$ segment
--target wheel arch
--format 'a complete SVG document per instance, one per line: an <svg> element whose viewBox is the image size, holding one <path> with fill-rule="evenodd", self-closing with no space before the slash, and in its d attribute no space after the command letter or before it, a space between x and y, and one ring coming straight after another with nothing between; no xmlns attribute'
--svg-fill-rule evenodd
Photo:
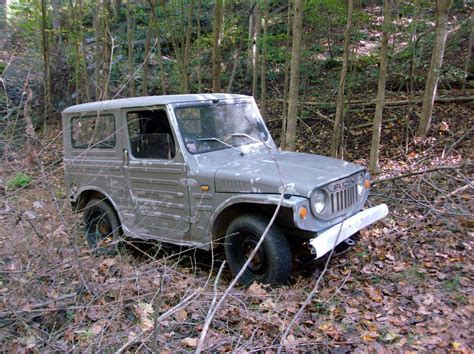
<svg viewBox="0 0 474 354"><path fill-rule="evenodd" d="M277 195L270 198L267 196L257 196L253 198L243 197L235 197L229 199L219 207L216 210L211 217L212 233L213 244L216 245L222 243L222 239L225 235L227 228L233 219L235 219L238 215L249 214L258 214L267 216L270 219L274 212L279 202L279 196ZM287 226L293 224L293 203L287 199L288 200L284 200L279 211L275 222L278 224Z"/></svg>
<svg viewBox="0 0 474 354"><path fill-rule="evenodd" d="M77 198L71 202L73 209L77 212L81 212L85 207L90 200L95 198L98 199L103 200L110 204L114 211L121 225L123 226L122 219L117 206L106 192L99 188L95 187L83 187L77 194Z"/></svg>

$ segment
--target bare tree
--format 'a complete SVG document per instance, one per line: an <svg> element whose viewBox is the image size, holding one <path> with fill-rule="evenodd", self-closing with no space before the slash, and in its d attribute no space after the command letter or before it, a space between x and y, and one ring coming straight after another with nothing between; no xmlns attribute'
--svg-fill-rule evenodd
<svg viewBox="0 0 474 354"><path fill-rule="evenodd" d="M342 141L342 127L344 111L344 96L346 76L348 69L349 55L350 37L352 26L353 0L348 0L347 15L347 21L345 33L343 61L340 78L337 99L335 120L331 143L331 155L336 158L340 152Z"/></svg>
<svg viewBox="0 0 474 354"><path fill-rule="evenodd" d="M94 24L95 36L95 53L94 57L95 65L94 73L95 87L95 99L99 101L101 94L101 84L100 86L101 78L100 80L101 67L103 59L101 47L101 33L103 32L102 28L101 11L101 7L102 0L97 0L95 8Z"/></svg>
<svg viewBox="0 0 474 354"><path fill-rule="evenodd" d="M135 22L135 18L132 14L131 8L132 4L132 1L127 1L126 8L127 32L127 46L128 54L127 63L129 79L128 84L128 92L129 97L133 97L136 95L135 88L135 81L133 76L134 74L133 56L134 52L134 45L133 41L134 37Z"/></svg>
<svg viewBox="0 0 474 354"><path fill-rule="evenodd" d="M188 70L190 59L191 40L192 30L192 26L194 11L194 0L190 0L189 5L188 21L186 35L184 54L183 63L183 74L185 77L185 84L183 88L184 93L189 93L189 79Z"/></svg>
<svg viewBox="0 0 474 354"><path fill-rule="evenodd" d="M221 90L220 76L221 64L220 51L221 43L223 35L223 10L224 0L216 0L214 10L213 42L212 55L212 92L220 92Z"/></svg>
<svg viewBox="0 0 474 354"><path fill-rule="evenodd" d="M288 150L295 151L296 147L296 132L298 104L298 99L300 55L300 50L302 39L302 0L295 0L294 7L292 46L290 69L290 81L289 94L288 113L286 133L286 146Z"/></svg>
<svg viewBox="0 0 474 354"><path fill-rule="evenodd" d="M252 77L252 95L257 98L258 90L258 75L259 53L259 46L261 27L261 22L260 7L257 5L254 9L251 19L252 42L251 53Z"/></svg>
<svg viewBox="0 0 474 354"><path fill-rule="evenodd" d="M436 35L431 60L429 72L427 77L423 100L420 123L417 132L417 136L425 136L430 128L433 108L436 93L439 74L442 64L447 35L447 19L452 0L437 0L436 13Z"/></svg>
<svg viewBox="0 0 474 354"><path fill-rule="evenodd" d="M198 89L198 93L202 93L202 80L201 61L201 57L200 59L201 53L201 25L200 23L201 19L202 7L201 0L198 0L198 2L197 7L198 5L197 14L197 25L196 23L198 49L197 60L197 73Z"/></svg>
<svg viewBox="0 0 474 354"><path fill-rule="evenodd" d="M42 49L43 53L44 77L43 84L44 104L43 119L45 123L50 112L52 106L51 87L51 77L49 49L49 38L48 33L49 29L48 22L48 14L46 0L41 0L41 16L42 20L41 25Z"/></svg>
<svg viewBox="0 0 474 354"><path fill-rule="evenodd" d="M261 113L264 120L267 121L266 98L267 100L266 77L267 68L266 65L267 58L268 34L269 8L269 0L263 0L263 29L262 44L261 67L261 98L260 103Z"/></svg>
<svg viewBox="0 0 474 354"><path fill-rule="evenodd" d="M289 49L291 45L291 22L292 4L292 0L288 0L287 24L286 43L285 47L286 47L284 74L283 102L282 107L282 128L280 146L282 149L286 149L286 139L287 117L287 112L289 89L289 78L290 60L291 58Z"/></svg>
<svg viewBox="0 0 474 354"><path fill-rule="evenodd" d="M102 90L103 88L101 99L108 99L110 95L109 78L110 80L110 65L112 53L112 45L110 35L110 23L111 5L110 0L104 0L104 3L102 7L103 14L102 14L104 26L103 41L103 56L104 60L102 62L103 66L102 71Z"/></svg>
<svg viewBox="0 0 474 354"><path fill-rule="evenodd" d="M164 66L163 62L163 58L161 46L161 32L157 25L158 24L158 20L156 16L156 4L154 0L150 0L150 6L152 7L153 25L154 31L156 34L156 44L158 60L158 63L160 71L160 78L162 89L162 95L166 95L167 91L166 86L166 78ZM158 3L158 7L160 6Z"/></svg>
<svg viewBox="0 0 474 354"><path fill-rule="evenodd" d="M153 14L155 10L154 5L155 0L149 0L150 9L149 12L149 16L148 29L146 33L144 51L143 67L142 86L142 95L145 96L148 94L148 89L149 67L149 60L151 49L151 43L153 32L154 22L154 18Z"/></svg>
<svg viewBox="0 0 474 354"><path fill-rule="evenodd" d="M469 75L473 67L473 63L471 61L472 51L474 40L474 11L472 10L471 9L470 20L470 39L469 41L467 54L464 69L465 73L462 85L462 90L464 91L466 86L466 82Z"/></svg>
<svg viewBox="0 0 474 354"><path fill-rule="evenodd" d="M384 105L387 74L388 58L387 58L391 19L391 0L385 0L384 2L383 17L384 15L382 40L380 54L380 67L378 81L378 88L373 126L373 131L370 154L370 169L374 171L378 168L379 156L379 150L381 130L382 120Z"/></svg>

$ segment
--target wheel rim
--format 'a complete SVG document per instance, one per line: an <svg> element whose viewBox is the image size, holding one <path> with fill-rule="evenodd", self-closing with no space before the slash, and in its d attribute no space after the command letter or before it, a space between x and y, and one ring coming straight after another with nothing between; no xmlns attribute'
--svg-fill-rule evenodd
<svg viewBox="0 0 474 354"><path fill-rule="evenodd" d="M110 220L105 212L99 208L94 207L90 210L86 226L86 236L89 243L92 248L95 248L99 246L104 242L111 241L111 236L113 235L113 231Z"/></svg>
<svg viewBox="0 0 474 354"><path fill-rule="evenodd" d="M250 230L245 229L240 231L237 240L236 250L237 260L240 268L243 266L258 243L260 238L261 237ZM254 274L256 277L261 278L267 273L268 269L268 258L266 255L262 244L247 268L247 270Z"/></svg>

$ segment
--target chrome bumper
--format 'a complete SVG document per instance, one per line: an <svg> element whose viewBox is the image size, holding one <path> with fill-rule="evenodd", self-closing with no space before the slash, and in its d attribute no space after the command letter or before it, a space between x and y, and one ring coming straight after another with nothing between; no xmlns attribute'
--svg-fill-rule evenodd
<svg viewBox="0 0 474 354"><path fill-rule="evenodd" d="M375 222L385 217L388 213L388 207L384 204L382 204L362 211L356 214L340 223L333 226L323 231L318 233L317 237L313 238L309 242L316 254L316 259L320 258L330 251L334 247L347 239L358 231Z"/></svg>

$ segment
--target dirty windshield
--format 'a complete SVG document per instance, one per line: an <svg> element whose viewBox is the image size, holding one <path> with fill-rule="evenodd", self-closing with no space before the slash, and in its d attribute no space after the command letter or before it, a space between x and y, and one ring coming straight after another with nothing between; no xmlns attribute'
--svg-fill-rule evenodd
<svg viewBox="0 0 474 354"><path fill-rule="evenodd" d="M175 109L179 127L187 149L191 153L196 154L225 149L236 148L238 151L240 146L261 142L265 142L268 138L267 130L261 120L258 110L249 102L228 104L222 103L179 108Z"/></svg>

